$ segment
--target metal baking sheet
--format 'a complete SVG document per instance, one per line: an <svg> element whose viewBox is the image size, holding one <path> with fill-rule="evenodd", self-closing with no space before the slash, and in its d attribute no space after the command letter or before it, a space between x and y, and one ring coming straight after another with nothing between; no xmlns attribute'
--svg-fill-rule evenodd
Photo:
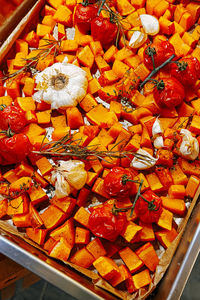
<svg viewBox="0 0 200 300"><path fill-rule="evenodd" d="M0 236L0 252L7 256L39 276L43 278L69 294L70 294L78 299L116 299L116 297L98 287L94 286L93 282L71 268L46 256L45 254L27 243L18 237L4 234ZM166 273L159 285L150 297L150 299L159 300L175 300L179 299L186 283L200 249L200 227L199 223L200 217L200 202L195 208L189 220L184 234L176 252ZM44 0L39 0L31 10L27 9L28 12L25 17L12 32L0 49L0 62L2 61L12 47L14 42L19 36L24 29L28 27L31 19L35 21L39 11L44 4Z"/></svg>

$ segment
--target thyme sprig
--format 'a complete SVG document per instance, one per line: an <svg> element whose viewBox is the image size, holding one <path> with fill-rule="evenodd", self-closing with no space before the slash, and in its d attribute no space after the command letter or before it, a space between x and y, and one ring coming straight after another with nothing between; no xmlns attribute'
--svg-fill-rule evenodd
<svg viewBox="0 0 200 300"><path fill-rule="evenodd" d="M106 158L112 158L110 159L121 158L129 158L130 159L129 155L131 155L149 163L151 162L151 158L145 155L131 151L118 151L114 150L114 146L110 151L104 150L99 150L100 145L96 145L86 146L85 147L81 146L82 139L72 139L72 135L71 137L68 133L66 136L57 141L53 141L46 143L42 145L39 151L31 151L34 153L52 157L75 157L86 160L94 160L98 159L103 160L107 162ZM120 141L121 144L124 141Z"/></svg>
<svg viewBox="0 0 200 300"><path fill-rule="evenodd" d="M5 80L16 77L17 75L28 72L31 72L32 75L37 71L36 68L39 59L44 59L51 53L53 53L54 57L60 52L60 48L62 39L57 40L49 39L44 39L42 40L46 42L44 46L40 48L35 48L32 50L39 50L40 52L36 55L30 58L24 59L26 62L26 64L18 70L16 72L5 74L2 78L1 76L0 80Z"/></svg>

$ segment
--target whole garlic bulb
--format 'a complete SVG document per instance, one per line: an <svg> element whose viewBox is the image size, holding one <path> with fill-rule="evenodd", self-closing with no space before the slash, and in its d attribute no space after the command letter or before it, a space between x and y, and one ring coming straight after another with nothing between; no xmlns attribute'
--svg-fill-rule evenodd
<svg viewBox="0 0 200 300"><path fill-rule="evenodd" d="M72 160L64 161L60 160L58 165L52 173L51 179L52 181L55 185L55 193L57 197L58 198L62 198L69 195L73 189L75 189L79 190L85 185L87 178L87 173L85 169L85 165L82 161L76 160Z"/></svg>
<svg viewBox="0 0 200 300"><path fill-rule="evenodd" d="M181 129L180 133L182 137L182 141L179 150L180 154L184 157L190 160L194 160L198 157L199 153L199 145L198 140L194 137L192 135L190 131L186 129Z"/></svg>
<svg viewBox="0 0 200 300"><path fill-rule="evenodd" d="M72 106L76 106L85 96L87 91L88 83L87 79L86 72L79 67L69 63L60 63L60 62L52 65L36 75L35 80L37 85L36 88L38 91L33 95L33 99L38 102L44 101L50 104L52 109L64 108Z"/></svg>
<svg viewBox="0 0 200 300"><path fill-rule="evenodd" d="M140 149L136 151L136 155L133 159L130 165L132 167L135 169L142 170L148 169L152 167L156 164L157 160L156 158L155 158L146 151L142 149ZM137 155L138 154L140 155Z"/></svg>

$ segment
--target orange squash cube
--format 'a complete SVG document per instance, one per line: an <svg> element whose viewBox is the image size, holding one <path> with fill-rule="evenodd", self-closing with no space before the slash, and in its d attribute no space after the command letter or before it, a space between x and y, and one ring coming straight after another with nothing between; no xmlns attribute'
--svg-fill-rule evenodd
<svg viewBox="0 0 200 300"><path fill-rule="evenodd" d="M52 229L56 227L62 223L66 218L65 214L58 208L56 206L52 205L51 205L40 215L42 220L44 224L47 229Z"/></svg>
<svg viewBox="0 0 200 300"><path fill-rule="evenodd" d="M137 248L136 253L143 262L149 269L150 271L154 272L159 262L159 259L154 248L151 243L147 242L149 243L147 243L138 249Z"/></svg>
<svg viewBox="0 0 200 300"><path fill-rule="evenodd" d="M105 256L106 255L106 251L103 246L99 238L96 238L92 240L86 247L86 248L92 255L95 259L97 259L101 256Z"/></svg>
<svg viewBox="0 0 200 300"><path fill-rule="evenodd" d="M101 256L93 262L94 267L96 268L99 273L105 280L109 280L118 275L120 275L120 271L119 268L115 262L110 258L103 256Z"/></svg>
<svg viewBox="0 0 200 300"><path fill-rule="evenodd" d="M89 268L91 266L95 259L86 248L83 248L79 250L70 258L70 262L81 267L85 268Z"/></svg>
<svg viewBox="0 0 200 300"><path fill-rule="evenodd" d="M68 243L64 237L62 237L54 244L52 250L51 248L48 254L52 257L65 261L67 261L69 257L72 247Z"/></svg>
<svg viewBox="0 0 200 300"><path fill-rule="evenodd" d="M87 245L89 243L90 239L90 231L84 228L78 227L76 227L75 234L75 243L78 244L85 244Z"/></svg>
<svg viewBox="0 0 200 300"><path fill-rule="evenodd" d="M75 232L74 223L72 218L69 218L64 224L59 227L58 227L55 229L50 233L50 237L51 237L55 240L60 240L60 238L64 237L66 241L71 247L72 248L75 242Z"/></svg>
<svg viewBox="0 0 200 300"><path fill-rule="evenodd" d="M43 245L47 232L47 230L45 229L31 228L27 228L26 231L27 236L32 240L39 245Z"/></svg>
<svg viewBox="0 0 200 300"><path fill-rule="evenodd" d="M128 247L125 248L119 251L119 254L122 259L128 268L131 273L135 272L140 269L143 265L143 263L141 259Z"/></svg>

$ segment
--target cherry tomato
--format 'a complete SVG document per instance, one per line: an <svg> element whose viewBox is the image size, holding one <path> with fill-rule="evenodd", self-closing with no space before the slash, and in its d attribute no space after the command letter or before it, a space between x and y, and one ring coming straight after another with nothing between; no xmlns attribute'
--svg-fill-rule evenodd
<svg viewBox="0 0 200 300"><path fill-rule="evenodd" d="M6 137L2 139L0 139L0 163L1 165L5 165L14 164L23 161L30 152L31 150L31 144L28 137L24 134L20 133L10 137Z"/></svg>
<svg viewBox="0 0 200 300"><path fill-rule="evenodd" d="M116 24L111 22L110 21L108 18L104 18L100 16L95 18L94 18L91 23L91 34L94 39L100 41L103 46L108 45L115 41L117 34L118 28Z"/></svg>
<svg viewBox="0 0 200 300"><path fill-rule="evenodd" d="M0 108L0 128L4 130L7 130L9 127L13 132L17 133L20 132L23 127L27 124L27 121L25 117L25 112L19 107L12 105L10 105L4 108L2 105Z"/></svg>
<svg viewBox="0 0 200 300"><path fill-rule="evenodd" d="M106 176L104 179L104 187L106 191L109 195L113 197L122 198L127 197L130 193L132 186L132 182L128 181L129 180L133 180L132 175L132 173L128 170L121 167L114 167Z"/></svg>
<svg viewBox="0 0 200 300"><path fill-rule="evenodd" d="M151 70L153 70L153 64L151 56L151 52L153 55L154 60L155 64L155 68L159 66L172 56L175 52L173 45L171 44L167 41L163 41L160 43L153 43L145 48L143 56L144 56L144 63L147 68Z"/></svg>
<svg viewBox="0 0 200 300"><path fill-rule="evenodd" d="M117 214L119 215L114 215L112 212L112 206L110 205L105 205L102 207L98 207L93 210L90 216L89 221L89 227L92 232L95 236L100 237L106 239L110 241L115 241L116 239L124 229L127 221L125 214L121 213Z"/></svg>
<svg viewBox="0 0 200 300"><path fill-rule="evenodd" d="M79 28L82 32L87 33L91 28L91 21L97 16L98 8L97 6L91 5L84 5L81 4L77 5L74 16L74 20L75 24L77 24Z"/></svg>
<svg viewBox="0 0 200 300"><path fill-rule="evenodd" d="M172 63L171 66L171 72L172 76L176 78L178 80L185 86L194 86L197 80L200 79L200 64L199 60L195 57L185 57L187 58L183 58L177 63Z"/></svg>
<svg viewBox="0 0 200 300"><path fill-rule="evenodd" d="M173 108L178 105L182 103L184 98L185 98L185 91L183 86L176 78L170 77L172 78L162 78L155 86L153 91L155 100L159 107L164 108L164 107Z"/></svg>
<svg viewBox="0 0 200 300"><path fill-rule="evenodd" d="M149 190L145 192L141 195L145 198L140 197L138 199L135 206L135 211L141 221L145 223L150 223L157 222L162 212L161 200L155 193L150 190ZM147 200L145 202L144 198L145 199Z"/></svg>

